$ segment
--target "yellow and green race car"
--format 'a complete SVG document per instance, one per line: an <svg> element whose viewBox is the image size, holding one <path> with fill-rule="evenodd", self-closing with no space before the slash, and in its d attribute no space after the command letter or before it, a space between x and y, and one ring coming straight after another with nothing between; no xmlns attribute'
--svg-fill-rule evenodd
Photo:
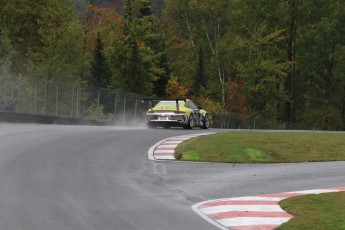
<svg viewBox="0 0 345 230"><path fill-rule="evenodd" d="M186 129L191 129L194 127L199 127L203 129L208 129L210 125L209 115L205 110L198 106L192 101L188 99L182 98L178 98L174 99L143 99L143 101L149 101L150 109L146 112L147 124L148 128L154 128L161 127L165 128L176 127L182 127ZM154 102L159 102L153 107L153 102Z"/></svg>

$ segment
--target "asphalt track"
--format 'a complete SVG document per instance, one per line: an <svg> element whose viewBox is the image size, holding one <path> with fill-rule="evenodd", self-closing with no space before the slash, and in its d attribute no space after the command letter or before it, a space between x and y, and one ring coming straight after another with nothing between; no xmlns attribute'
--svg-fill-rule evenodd
<svg viewBox="0 0 345 230"><path fill-rule="evenodd" d="M152 130L141 128L27 125L0 124L0 229L9 230L66 230L111 230L178 230L199 230L218 229L191 211L191 205L207 200L228 197L236 197L320 188L344 186L345 162L308 163L292 164L228 164L194 163L148 160L147 151L154 144L161 140L175 136L204 132L203 130L163 129ZM222 130L211 129L207 131L217 132Z"/></svg>

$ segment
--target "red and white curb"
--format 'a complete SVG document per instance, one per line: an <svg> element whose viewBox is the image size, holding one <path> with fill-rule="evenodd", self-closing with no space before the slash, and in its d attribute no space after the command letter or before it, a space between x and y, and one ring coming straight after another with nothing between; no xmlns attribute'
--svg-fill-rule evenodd
<svg viewBox="0 0 345 230"><path fill-rule="evenodd" d="M206 135L213 134L215 133L198 133L196 134L192 134L179 136L166 139L163 140L158 142L149 149L148 154L148 158L151 160L175 160L174 154L174 150L177 146L179 144L186 140L190 139L191 138Z"/></svg>
<svg viewBox="0 0 345 230"><path fill-rule="evenodd" d="M340 187L338 188L322 189L299 191L274 194L267 194L263 195L221 199L202 202L192 206L192 209L203 218L212 224L223 230L272 230L294 217L285 211L279 206L278 202L285 199L292 197L310 194L316 194L345 191L345 187Z"/></svg>

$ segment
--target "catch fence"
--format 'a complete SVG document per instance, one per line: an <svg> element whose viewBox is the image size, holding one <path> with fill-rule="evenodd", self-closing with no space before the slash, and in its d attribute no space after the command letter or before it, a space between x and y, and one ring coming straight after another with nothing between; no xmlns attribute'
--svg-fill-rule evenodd
<svg viewBox="0 0 345 230"><path fill-rule="evenodd" d="M50 81L43 83L38 81L12 80L0 80L0 111L5 111L10 112L61 117L77 118L82 119L100 121L104 121L115 124L136 124L145 118L145 113L148 108L148 102L142 102L142 95L125 92L118 92L103 88L90 87L77 84Z"/></svg>
<svg viewBox="0 0 345 230"><path fill-rule="evenodd" d="M215 127L223 129L261 129L284 130L318 130L319 128L314 126L306 125L302 123L296 123L288 122L280 120L275 120L271 119L258 115L252 115L242 114L234 112L225 112L212 115L212 127Z"/></svg>
<svg viewBox="0 0 345 230"><path fill-rule="evenodd" d="M146 96L125 92L117 92L109 89L86 86L80 84L76 84L52 81L43 82L25 79L18 80L18 79L5 78L0 76L0 112L10 112L59 117L66 118L73 118L102 122L115 125L134 125L145 124L145 116L146 112L149 108L149 102L143 102L142 99ZM278 129L282 130L286 129L309 130L318 128L307 126L301 124L289 123L275 120L271 120L261 116L255 115L247 115L236 113L227 112L223 113L211 114L212 119L210 127L226 129Z"/></svg>

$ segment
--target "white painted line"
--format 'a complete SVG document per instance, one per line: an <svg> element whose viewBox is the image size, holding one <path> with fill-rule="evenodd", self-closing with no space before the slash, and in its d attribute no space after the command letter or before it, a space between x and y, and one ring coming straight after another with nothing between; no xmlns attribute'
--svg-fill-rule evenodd
<svg viewBox="0 0 345 230"><path fill-rule="evenodd" d="M189 138L178 138L174 139L170 139L170 141L180 141L180 143L184 141L191 139Z"/></svg>
<svg viewBox="0 0 345 230"><path fill-rule="evenodd" d="M184 141L169 141L171 140L164 142L164 144L177 144L177 145L183 142Z"/></svg>
<svg viewBox="0 0 345 230"><path fill-rule="evenodd" d="M156 149L167 148L176 148L177 147L176 143L175 145L171 145L165 144L163 142L163 144L157 147Z"/></svg>

